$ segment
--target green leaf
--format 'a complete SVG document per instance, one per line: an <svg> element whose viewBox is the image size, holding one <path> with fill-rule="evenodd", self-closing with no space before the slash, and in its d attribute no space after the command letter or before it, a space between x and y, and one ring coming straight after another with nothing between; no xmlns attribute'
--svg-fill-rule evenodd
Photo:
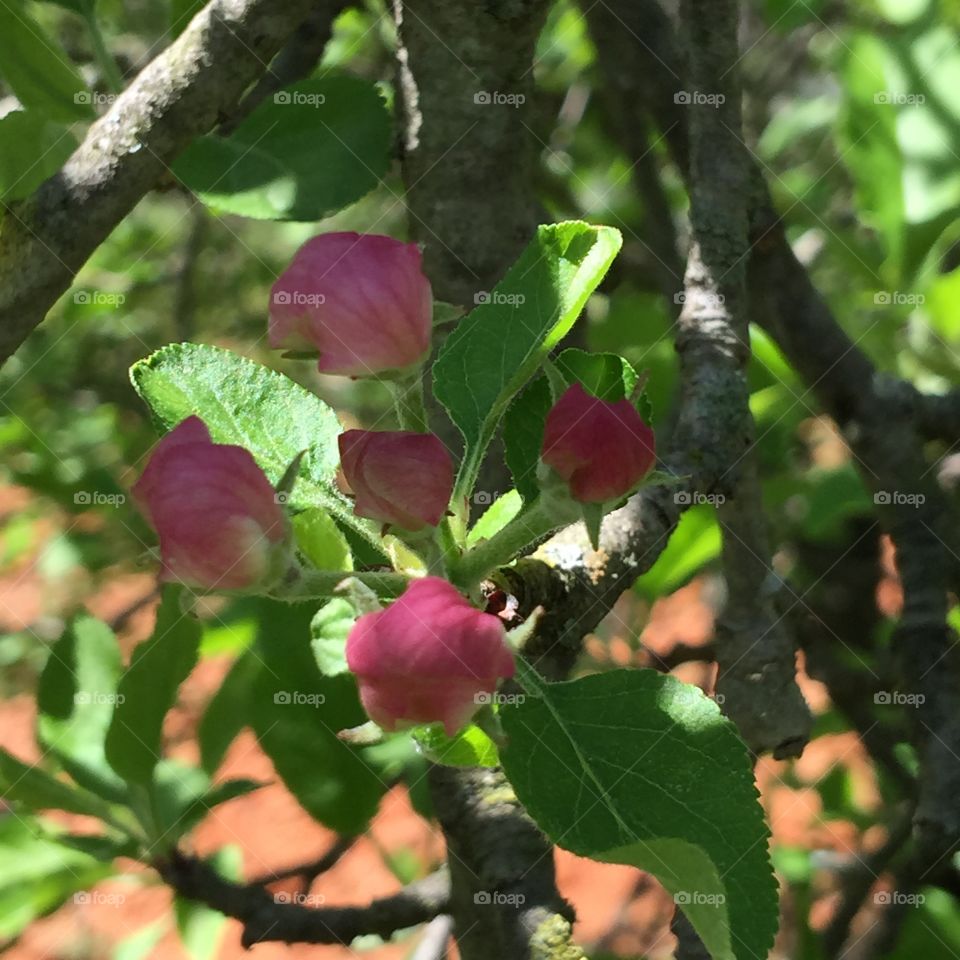
<svg viewBox="0 0 960 960"><path fill-rule="evenodd" d="M27 197L45 180L57 172L76 147L76 140L66 127L52 122L37 112L17 110L9 113L0 120L0 201L9 202Z"/></svg>
<svg viewBox="0 0 960 960"><path fill-rule="evenodd" d="M92 118L91 97L86 84L77 72L64 49L27 12L22 5L15 2L0 3L0 74L23 106L50 120L67 123Z"/></svg>
<svg viewBox="0 0 960 960"><path fill-rule="evenodd" d="M77 617L53 646L39 681L37 695L37 736L39 743L57 758L74 779L89 789L111 800L122 801L127 793L125 785L108 763L103 744L115 709L117 684L122 672L120 649L112 631L105 623L88 616Z"/></svg>
<svg viewBox="0 0 960 960"><path fill-rule="evenodd" d="M538 227L537 235L493 292L459 323L444 343L433 369L435 393L465 438L466 450L457 483L457 495L469 497L484 453L509 402L529 378L546 355L571 328L590 294L601 280L623 242L617 230L574 221Z"/></svg>
<svg viewBox="0 0 960 960"><path fill-rule="evenodd" d="M152 636L134 650L131 662L118 684L117 704L106 738L106 756L113 769L130 782L145 784L150 782L155 767L161 756L161 733L164 717L175 701L178 689L197 661L201 629L199 622L180 608L181 587L167 585Z"/></svg>
<svg viewBox="0 0 960 960"><path fill-rule="evenodd" d="M176 37L183 31L197 13L204 8L205 4L204 0L170 0L170 30L171 36Z"/></svg>
<svg viewBox="0 0 960 960"><path fill-rule="evenodd" d="M904 218L903 157L897 138L898 106L890 102L891 93L889 81L885 75L885 50L881 39L865 34L852 37L844 73L846 103L840 119L840 135L843 159L854 180L859 208L883 235L888 255L894 269L889 278L894 283L898 282L902 258Z"/></svg>
<svg viewBox="0 0 960 960"><path fill-rule="evenodd" d="M167 932L169 920L165 915L159 919L146 925L118 942L110 955L110 960L147 960L158 943Z"/></svg>
<svg viewBox="0 0 960 960"><path fill-rule="evenodd" d="M304 554L317 569L332 571L348 571L353 569L351 553L346 538L329 513L322 509L314 508L297 515L292 521L297 544Z"/></svg>
<svg viewBox="0 0 960 960"><path fill-rule="evenodd" d="M168 758L158 763L150 789L153 833L152 842L165 847L171 846L198 825L214 807L238 797L246 795L262 787L263 783L244 778L230 779L210 787L208 775L202 770Z"/></svg>
<svg viewBox="0 0 960 960"><path fill-rule="evenodd" d="M323 677L314 662L309 642L312 608L308 605L292 605L266 601L271 613L263 618L257 651L263 665L256 680L248 717L260 743L289 790L309 814L330 828L343 833L356 833L365 829L388 785L363 758L362 753L337 739L338 731L360 725L367 719L358 701L353 676Z"/></svg>
<svg viewBox="0 0 960 960"><path fill-rule="evenodd" d="M639 378L631 364L622 357L612 353L591 353L575 348L569 348L558 355L554 362L568 385L578 382L592 395L609 402L616 402L630 396L636 386Z"/></svg>
<svg viewBox="0 0 960 960"><path fill-rule="evenodd" d="M488 539L514 519L522 507L522 498L517 490L511 490L493 502L490 506L481 516L470 530L467 539L467 546L471 547L482 540Z"/></svg>
<svg viewBox="0 0 960 960"><path fill-rule="evenodd" d="M453 737L448 737L439 723L418 727L412 731L413 738L420 746L425 756L432 762L450 766L471 766L496 767L499 763L497 747L488 735L477 725L470 725L462 729Z"/></svg>
<svg viewBox="0 0 960 960"><path fill-rule="evenodd" d="M499 715L509 741L500 758L518 796L535 821L553 841L572 852L601 861L634 865L656 876L688 916L716 960L751 960L768 955L778 922L777 887L767 852L768 831L759 805L749 756L732 723L696 688L650 670L621 670L548 685L527 665L519 661L521 682L529 694L523 702L502 708Z"/></svg>
<svg viewBox="0 0 960 960"><path fill-rule="evenodd" d="M248 714L255 680L260 668L259 659L253 651L246 651L236 660L208 705L201 720L198 731L202 767L211 776L215 773L232 742L248 722Z"/></svg>
<svg viewBox="0 0 960 960"><path fill-rule="evenodd" d="M529 503L537 498L540 492L537 477L537 469L542 446L546 419L553 402L549 384L546 376L540 376L529 384L514 400L508 409L504 420L503 437L506 461L511 471L516 488L525 502Z"/></svg>
<svg viewBox="0 0 960 960"><path fill-rule="evenodd" d="M208 136L199 138L173 165L174 172L202 201L217 211L261 219L316 221L358 200L376 186L387 170L391 139L389 114L375 86L367 81L345 75L306 80L277 93L257 107L227 138Z"/></svg>
<svg viewBox="0 0 960 960"><path fill-rule="evenodd" d="M137 811L149 834L151 847L163 851L172 847L189 828L187 820L188 811L192 813L193 824L202 817L203 810L197 810L200 799L209 788L210 780L207 774L201 769L171 758L163 758L157 762L151 773L151 781L144 787L137 786L133 792L142 804Z"/></svg>
<svg viewBox="0 0 960 960"><path fill-rule="evenodd" d="M288 506L299 511L322 505L341 524L349 527L376 548L380 541L377 526L354 515L352 505L337 489L335 479L339 458L337 438L342 429L334 412L317 397L279 373L217 347L185 343L167 346L131 367L132 383L149 407L158 426L167 431L193 413L204 420L215 442L240 445L249 450L274 485L301 451L308 450L302 461L300 478L288 496Z"/></svg>
<svg viewBox="0 0 960 960"><path fill-rule="evenodd" d="M703 567L717 558L720 554L722 540L714 507L705 504L689 508L681 517L665 548L651 568L636 581L635 590L651 601L672 592L681 586Z"/></svg>
<svg viewBox="0 0 960 960"><path fill-rule="evenodd" d="M589 540L593 549L599 551L599 543L600 531L604 514L604 505L601 503L581 503L580 508L583 522L587 531Z"/></svg>
<svg viewBox="0 0 960 960"><path fill-rule="evenodd" d="M108 819L111 813L109 805L100 798L82 788L60 781L38 766L26 764L0 747L0 793L5 801L23 803L31 812L54 809Z"/></svg>
<svg viewBox="0 0 960 960"><path fill-rule="evenodd" d="M337 676L349 672L345 655L345 647L348 634L357 618L357 614L353 606L347 599L335 598L323 605L314 616L311 622L311 645L318 668L326 676Z"/></svg>
<svg viewBox="0 0 960 960"><path fill-rule="evenodd" d="M57 834L47 830L43 822L32 818L6 816L0 819L0 939L5 941L16 936L35 919L57 908L73 894L93 885L115 872L111 864L99 862L89 855L58 840Z"/></svg>

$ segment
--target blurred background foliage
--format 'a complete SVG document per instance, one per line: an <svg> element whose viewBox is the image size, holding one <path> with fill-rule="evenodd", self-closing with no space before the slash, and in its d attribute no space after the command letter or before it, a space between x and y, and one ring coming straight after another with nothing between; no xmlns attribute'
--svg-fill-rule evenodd
<svg viewBox="0 0 960 960"><path fill-rule="evenodd" d="M129 365L169 342L189 339L218 344L281 370L330 401L347 424L375 422L387 409L378 387L319 377L307 362L283 360L265 344L268 291L299 245L315 233L338 229L406 234L402 184L395 164L379 186L354 205L317 224L272 222L217 214L174 183L146 197L85 266L72 289L0 373L0 688L7 697L34 689L51 645L89 598L139 572L129 609L153 601L147 578L152 537L125 495L156 436L127 376ZM756 0L745 4L742 37L746 127L797 251L848 334L880 368L936 393L960 381L960 0ZM590 305L578 341L592 349L618 352L647 372L656 428L668 432L676 400L677 368L670 335L674 306L663 296L646 239L656 230L603 106L597 56L577 5L558 0L537 46L538 97L525 122L540 145L538 196L549 219L582 218L619 227L625 236L625 250ZM842 441L769 337L754 329L750 382L777 572L813 589L824 570L810 559L845 555L869 527L872 504ZM101 39L128 77L174 36L198 3L100 0L91 32L84 1L24 4L21 8L68 57L92 92L110 91L96 47ZM705 503L687 511L669 547L589 645L582 669L595 671L642 652L653 605L678 591L713 610L723 601L715 566L721 543L712 507ZM74 863L39 833L26 834L15 819L0 820L0 906L20 887L16 918L0 931L5 939L107 870L78 851ZM857 774L838 760L813 778L784 767L782 782L818 791L821 821L852 823L861 837L888 822L904 791L881 762L873 767L878 794L857 787ZM393 29L385 5L374 1L340 15L318 74L346 73L375 83L391 102ZM827 856L799 843L781 843L773 852L789 903L786 956L818 958L815 901L829 891L821 872ZM960 913L952 896L930 887L923 904L910 912L894 957L950 956L960 953ZM243 653L277 616L271 605L240 600L208 610L201 653L241 657L231 677L242 675ZM890 619L897 614L896 580L888 573L878 617L865 623L847 660L854 672L867 662L882 676ZM51 174L87 121L67 110L34 135L50 150L27 180ZM661 143L650 141L681 241L686 197ZM850 718L825 699L818 706L818 734L836 737L851 729ZM402 775L417 758L391 755L374 761L388 781ZM911 763L902 721L883 726L906 769ZM6 138L0 145L0 185L12 199L25 182L5 175ZM0 84L0 118L15 106L10 90ZM192 920L198 956L205 946L202 918ZM21 866L27 848L34 864L28 877ZM221 708L233 689L226 683L218 697ZM709 669L693 677L710 684Z"/></svg>

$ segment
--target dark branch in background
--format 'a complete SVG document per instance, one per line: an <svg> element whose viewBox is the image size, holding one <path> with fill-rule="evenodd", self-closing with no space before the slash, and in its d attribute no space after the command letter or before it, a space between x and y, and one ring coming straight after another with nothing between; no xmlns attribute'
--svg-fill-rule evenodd
<svg viewBox="0 0 960 960"><path fill-rule="evenodd" d="M808 738L812 720L797 684L794 645L773 605L777 582L773 576L754 447L755 435L745 371L750 354L745 277L748 242L749 168L741 130L741 92L737 77L739 5L737 0L683 0L681 11L688 49L688 98L692 239L685 281L685 301L678 323L677 345L684 383L696 383L710 401L707 419L692 405L683 405L674 441L692 463L713 463L721 499L717 510L723 536L722 561L728 597L717 626L718 690L723 696L724 709L736 723L748 746L756 753L772 750L775 756L799 755Z"/></svg>
<svg viewBox="0 0 960 960"><path fill-rule="evenodd" d="M4 209L0 223L0 363L5 362L70 285L76 273L112 230L156 184L181 151L199 135L207 133L232 111L251 83L267 70L268 64L294 29L313 9L315 0L214 0L193 19L177 40L155 58L117 99L106 115L92 125L85 138L60 172L43 184L32 197Z"/></svg>
<svg viewBox="0 0 960 960"><path fill-rule="evenodd" d="M837 543L815 543L800 539L796 541L797 570L781 599L785 617L789 617L804 655L807 674L826 685L833 704L859 735L870 755L886 772L907 799L915 800L916 782L897 755L894 746L901 737L888 723L879 724L874 705L874 694L892 686L888 664L882 663L872 650L873 639L882 619L875 601L880 575L880 531L874 520L851 519Z"/></svg>
<svg viewBox="0 0 960 960"><path fill-rule="evenodd" d="M904 594L904 609L892 639L905 691L924 698L917 712L916 742L921 764L920 791L916 820L920 841L935 857L960 843L960 810L956 803L960 782L960 674L954 638L946 623L948 587L953 564L950 543L955 540L949 507L928 470L921 441L901 385L881 376L841 329L793 253L770 204L769 196L758 180L753 224L758 239L749 268L755 321L768 329L843 432L866 486L874 493L882 526L894 542Z"/></svg>
<svg viewBox="0 0 960 960"><path fill-rule="evenodd" d="M952 445L960 444L960 390L954 389L943 395L919 395L917 401L917 425L921 435L929 439L941 439Z"/></svg>
<svg viewBox="0 0 960 960"><path fill-rule="evenodd" d="M881 376L840 327L791 248L756 162L752 164L750 235L752 244L747 277L752 321L768 330L846 437L866 486L891 501L878 507L881 522L897 547L899 568L904 588L905 608L893 642L899 654L904 691L926 698L919 715L917 741L923 770L917 824L930 850L954 849L960 837L960 810L954 801L960 790L960 697L956 649L945 622L948 584L956 535L944 496L930 477L915 424L917 393L910 385ZM671 88L681 70L668 18L653 0L630 4L620 1L611 5L621 19L640 6L647 23L660 22L647 36L659 37L664 45L651 50L648 42L635 42L636 68L657 93L652 111L665 134L675 162L690 183L689 143L677 132L684 107L675 103ZM902 500L912 493L925 498L919 506Z"/></svg>
<svg viewBox="0 0 960 960"><path fill-rule="evenodd" d="M823 945L827 956L831 958L840 957L852 923L879 876L910 838L913 812L912 807L900 815L891 827L886 841L875 851L860 858L845 880L843 897L823 934Z"/></svg>
<svg viewBox="0 0 960 960"><path fill-rule="evenodd" d="M338 944L349 945L357 936L375 934L387 940L396 931L429 921L447 910L449 895L449 878L445 868L409 885L397 894L376 900L363 907L330 907L308 908L296 903L285 902L258 884L238 884L225 880L207 862L176 853L170 860L155 865L163 878L180 896L200 902L243 923L242 942L245 948L267 940L292 943Z"/></svg>
<svg viewBox="0 0 960 960"><path fill-rule="evenodd" d="M332 869L349 850L353 847L357 840L358 836L341 836L336 839L325 853L315 860L263 874L251 880L250 884L263 885L290 878L301 878L307 885L320 875Z"/></svg>
<svg viewBox="0 0 960 960"><path fill-rule="evenodd" d="M690 922L680 910L675 910L671 923L671 931L677 939L677 949L675 953L676 960L712 960L711 955L702 942Z"/></svg>
<svg viewBox="0 0 960 960"><path fill-rule="evenodd" d="M412 236L424 245L424 264L437 298L472 308L476 293L492 289L532 236L539 218L531 189L536 154L524 116L533 106L533 52L549 6L548 0L501 0L481 5L464 0L394 0L398 30L398 102L402 121L401 150ZM523 811L502 771L433 767L429 779L434 808L445 833L452 884L451 908L460 954L465 960L487 960L491 957L577 960L583 953L571 943L572 911L556 890L552 846ZM496 102L496 96L524 98L517 107Z"/></svg>
<svg viewBox="0 0 960 960"><path fill-rule="evenodd" d="M299 26L273 60L269 69L244 96L236 111L220 128L220 133L228 134L264 100L283 88L308 76L317 65L331 36L334 21L343 10L352 5L348 0L314 0L310 13Z"/></svg>

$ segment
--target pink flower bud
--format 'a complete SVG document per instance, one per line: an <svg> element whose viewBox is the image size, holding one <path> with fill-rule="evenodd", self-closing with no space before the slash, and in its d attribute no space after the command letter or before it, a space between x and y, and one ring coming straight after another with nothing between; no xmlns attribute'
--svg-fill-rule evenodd
<svg viewBox="0 0 960 960"><path fill-rule="evenodd" d="M513 656L506 644L504 627L499 618L473 608L448 581L429 576L412 582L401 597L386 609L361 616L350 631L346 647L347 664L358 680L361 700L369 716L387 731L396 729L398 724L441 722L450 737L465 725L484 702L488 704L500 678L512 678L515 668Z"/></svg>
<svg viewBox="0 0 960 960"><path fill-rule="evenodd" d="M339 437L341 465L345 479L355 496L354 512L359 516L377 520L411 531L418 531L427 526L436 526L445 514L452 491L454 476L451 458L442 441L436 435L399 431L377 431L349 430Z"/></svg>
<svg viewBox="0 0 960 960"><path fill-rule="evenodd" d="M159 535L162 566L161 579L209 589L242 589L261 582L269 572L278 545L286 539L285 519L272 486L248 450L238 446L214 444L205 423L194 415L184 420L155 446L145 469L132 491L135 503Z"/></svg>
<svg viewBox="0 0 960 960"><path fill-rule="evenodd" d="M578 382L564 392L547 416L540 458L567 483L573 499L585 503L601 503L618 499L631 492L653 467L655 460L655 443L653 430L646 425L631 402L627 398L613 403L589 395Z"/></svg>
<svg viewBox="0 0 960 960"><path fill-rule="evenodd" d="M270 346L295 351L319 351L319 371L356 377L375 375L420 364L429 352L432 327L432 290L421 268L421 253L415 244L401 242L386 236L342 232L319 235L305 243L272 288L269 327Z"/></svg>

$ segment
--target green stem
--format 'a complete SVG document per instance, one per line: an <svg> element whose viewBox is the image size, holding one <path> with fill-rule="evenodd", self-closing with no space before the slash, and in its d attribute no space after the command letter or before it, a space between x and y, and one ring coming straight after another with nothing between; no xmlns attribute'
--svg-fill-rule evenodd
<svg viewBox="0 0 960 960"><path fill-rule="evenodd" d="M105 82L112 93L122 92L124 85L123 79L114 59L108 50L98 24L92 4L85 7L84 16L90 36L94 55L102 73Z"/></svg>
<svg viewBox="0 0 960 960"><path fill-rule="evenodd" d="M453 526L454 517L445 517L439 526L436 535L437 541L447 570L453 569L459 561L462 549L455 534Z"/></svg>
<svg viewBox="0 0 960 960"><path fill-rule="evenodd" d="M451 569L450 577L453 582L464 588L472 587L491 571L510 562L523 552L526 548L554 530L571 522L570 518L558 518L556 512L548 511L541 498L492 537L467 552Z"/></svg>
<svg viewBox="0 0 960 960"><path fill-rule="evenodd" d="M411 579L404 574L383 572L327 571L300 569L295 579L275 585L267 594L276 599L293 601L336 596L338 592L337 588L347 579L354 578L367 586L381 597L397 597L402 593Z"/></svg>
<svg viewBox="0 0 960 960"><path fill-rule="evenodd" d="M430 429L427 419L424 400L422 375L418 374L414 379L390 381L388 385L393 395L394 406L401 429L421 433L429 433Z"/></svg>

